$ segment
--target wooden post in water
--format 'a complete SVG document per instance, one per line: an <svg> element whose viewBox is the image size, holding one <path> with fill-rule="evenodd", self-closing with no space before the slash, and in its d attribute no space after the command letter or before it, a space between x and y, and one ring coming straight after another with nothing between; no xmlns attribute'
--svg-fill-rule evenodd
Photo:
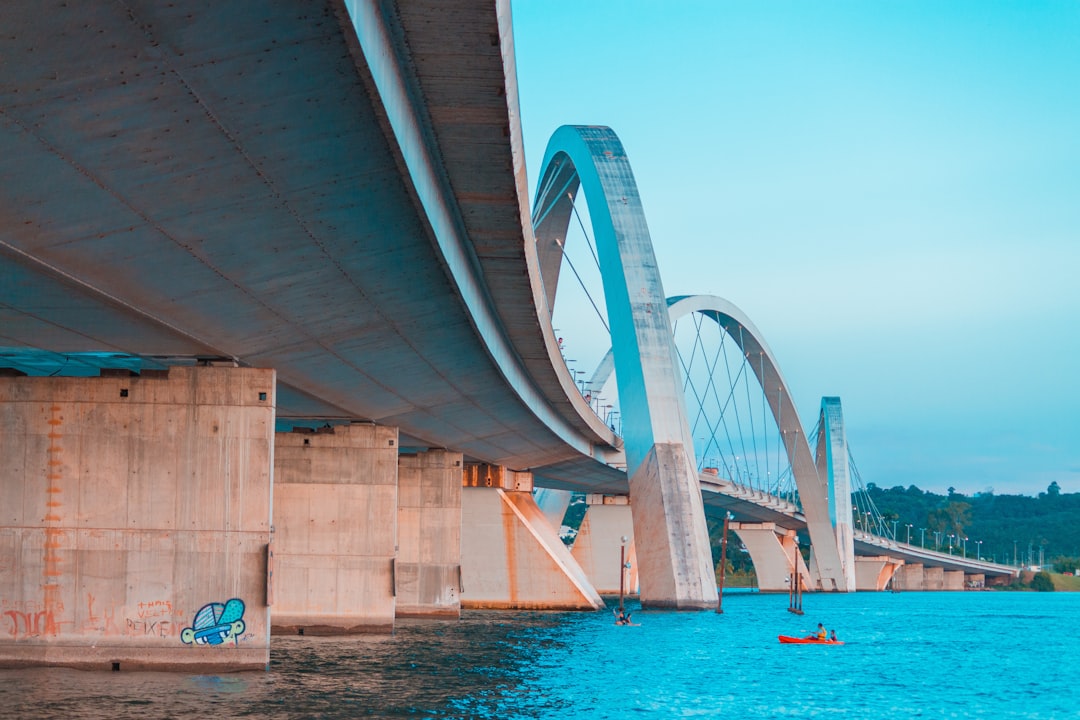
<svg viewBox="0 0 1080 720"><path fill-rule="evenodd" d="M803 615L801 599L801 587L799 567L799 553L797 543L794 550L793 567L793 580L790 585L790 595L789 612L799 615Z"/></svg>
<svg viewBox="0 0 1080 720"><path fill-rule="evenodd" d="M718 614L723 614L722 601L724 587L726 566L726 553L728 530L729 529L730 513L725 512L722 535L721 546L721 560L720 575L718 593L718 602L716 610Z"/></svg>

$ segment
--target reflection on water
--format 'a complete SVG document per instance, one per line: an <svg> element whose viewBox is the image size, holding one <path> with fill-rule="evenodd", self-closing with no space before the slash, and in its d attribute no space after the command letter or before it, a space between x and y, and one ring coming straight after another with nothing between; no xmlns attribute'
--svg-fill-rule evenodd
<svg viewBox="0 0 1080 720"><path fill-rule="evenodd" d="M274 637L269 672L200 676L169 673L86 672L55 668L0 671L0 717L7 718L330 718L377 717L450 718L561 717L590 718L699 716L745 718L818 717L1080 718L1073 685L1080 674L1080 633L1076 632L1080 594L986 593L900 593L806 596L804 619L786 613L787 597L752 594L725 595L725 614L634 611L641 627L615 627L608 613L534 613L466 612L461 621L400 621L393 637ZM838 630L845 647L781 646L775 636L806 632L819 621Z"/></svg>

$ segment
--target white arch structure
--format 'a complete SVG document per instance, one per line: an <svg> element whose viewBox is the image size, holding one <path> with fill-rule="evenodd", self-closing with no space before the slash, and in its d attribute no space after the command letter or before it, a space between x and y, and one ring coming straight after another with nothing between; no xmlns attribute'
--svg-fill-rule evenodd
<svg viewBox="0 0 1080 720"><path fill-rule="evenodd" d="M845 567L854 568L855 559L852 520L851 487L849 467L849 456L840 397L827 396L821 399L820 428L816 450L816 463L819 477L824 479L827 483L831 520L834 528L837 547ZM848 590L854 591L856 579L854 571L847 573Z"/></svg>
<svg viewBox="0 0 1080 720"><path fill-rule="evenodd" d="M782 436L785 449L797 487L811 542L812 552L811 574L821 590L855 591L854 551L844 552L840 541L842 530L835 530L831 498L839 496L831 492L828 473L821 471L810 450L807 437L798 418L793 399L775 358L760 332L741 309L723 298L709 295L668 297L668 308L671 323L696 311L715 321L722 330L735 341L746 357L764 393L772 415ZM592 377L592 387L602 387L616 368L610 352L601 361ZM843 517L850 517L850 494L845 494L848 511ZM846 544L851 542L850 521L847 527ZM629 419L625 408L623 413L624 425Z"/></svg>
<svg viewBox="0 0 1080 720"><path fill-rule="evenodd" d="M588 205L602 277L623 419L624 441L643 604L650 607L705 608L717 604L717 590L703 505L666 300L634 176L621 143L611 128L595 126L562 126L552 135L545 155L533 211L533 225L542 280L549 307L553 307L563 249L576 194L582 188Z"/></svg>

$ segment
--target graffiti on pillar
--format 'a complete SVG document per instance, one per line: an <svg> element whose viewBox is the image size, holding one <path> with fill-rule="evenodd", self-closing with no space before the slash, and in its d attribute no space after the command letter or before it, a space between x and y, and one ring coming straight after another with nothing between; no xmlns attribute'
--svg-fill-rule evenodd
<svg viewBox="0 0 1080 720"><path fill-rule="evenodd" d="M243 620L245 606L242 600L233 598L223 604L215 602L206 604L196 613L191 627L184 628L181 634L181 640L186 644L221 645L231 638L236 645L246 626Z"/></svg>

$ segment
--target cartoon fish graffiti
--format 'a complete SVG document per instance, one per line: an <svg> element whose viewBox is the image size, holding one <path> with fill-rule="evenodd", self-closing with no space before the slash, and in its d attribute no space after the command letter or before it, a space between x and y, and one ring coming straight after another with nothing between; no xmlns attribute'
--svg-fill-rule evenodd
<svg viewBox="0 0 1080 720"><path fill-rule="evenodd" d="M182 629L181 640L186 644L198 644L219 645L231 638L237 646L239 637L243 632L246 626L242 618L246 607L241 599L233 598L224 603L207 603L195 615L192 627Z"/></svg>

